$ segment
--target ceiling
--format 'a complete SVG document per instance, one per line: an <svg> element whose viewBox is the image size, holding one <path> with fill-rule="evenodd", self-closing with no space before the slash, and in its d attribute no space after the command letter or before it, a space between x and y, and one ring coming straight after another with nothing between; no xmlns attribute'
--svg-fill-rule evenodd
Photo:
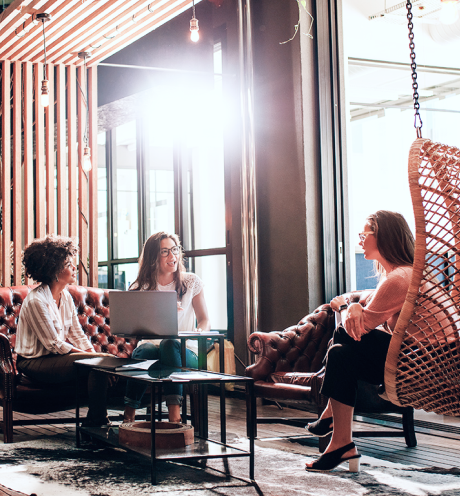
<svg viewBox="0 0 460 496"><path fill-rule="evenodd" d="M82 65L85 61L77 56L79 52L90 52L92 57L87 59L88 66L97 64L186 10L192 8L192 0L33 0L14 0L0 15L0 60L40 62L44 62L43 43L43 24L45 28L47 63L71 65ZM51 15L51 20L44 23L35 18L38 13L47 13ZM196 0L195 5L201 1Z"/></svg>

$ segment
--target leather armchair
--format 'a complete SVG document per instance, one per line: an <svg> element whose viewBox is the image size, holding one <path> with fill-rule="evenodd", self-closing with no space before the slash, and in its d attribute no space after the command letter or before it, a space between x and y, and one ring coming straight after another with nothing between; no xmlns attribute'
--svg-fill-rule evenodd
<svg viewBox="0 0 460 496"><path fill-rule="evenodd" d="M13 287L0 288L0 398L3 408L3 418L0 424L3 434L5 443L13 442L13 425L41 424L50 423L49 419L18 420L13 421L13 411L36 414L63 410L75 406L75 389L74 384L42 384L31 381L16 370L16 354L14 350L18 318L23 300L34 286L19 286ZM111 336L110 329L109 298L108 290L81 286L71 285L68 289L74 300L80 322L84 330L97 352L109 353L121 357L130 357L138 342L133 339L129 340L116 336ZM69 419L53 419L53 423L69 422Z"/></svg>
<svg viewBox="0 0 460 496"><path fill-rule="evenodd" d="M257 397L292 405L298 404L319 416L326 406L327 398L320 394L323 375L322 367L327 348L335 327L335 315L329 304L324 304L299 321L297 325L291 326L282 331L268 332L256 332L250 335L248 341L248 348L256 357L255 363L246 368L246 375L252 377L255 382L254 390ZM381 398L378 393L378 386L365 383L360 381L358 387L358 395L355 415L364 414L399 413L403 414L403 431L360 431L353 434L357 436L404 436L407 445L411 447L416 445L412 408L401 408ZM267 418L257 417L257 423L286 423L302 426L313 419L288 417L280 418ZM353 292L346 295L352 302L357 302L366 297L365 292ZM327 445L326 439L320 439L320 450Z"/></svg>

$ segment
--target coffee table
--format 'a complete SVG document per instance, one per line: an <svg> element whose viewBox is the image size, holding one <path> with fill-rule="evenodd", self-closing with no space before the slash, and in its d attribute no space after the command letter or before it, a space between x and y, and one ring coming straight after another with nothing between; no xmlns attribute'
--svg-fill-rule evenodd
<svg viewBox="0 0 460 496"><path fill-rule="evenodd" d="M156 485L156 461L179 461L221 458L225 460L236 457L249 457L249 479L254 482L254 440L256 416L254 389L254 382L252 378L197 370L185 368L175 369L158 365L151 368L148 372L142 371L117 371L98 368L88 364L86 359L86 363L75 362L77 373L84 367L89 367L102 373L143 382L152 386L151 401L151 448L150 452L144 448L121 445L118 440L118 427L104 427L96 428L84 427L80 425L79 410L79 382L77 376L76 436L76 445L80 447L80 434L85 433L94 438L113 446L117 446L150 459L151 463L151 483ZM163 386L173 381L179 384L199 385L205 387L209 384L220 384L220 428L221 438L220 442L209 439L207 434L208 426L206 425L206 435L195 436L195 442L191 445L182 448L168 449L159 449L155 447L155 416L161 421L161 408L155 410L157 393L161 395ZM240 383L245 385L246 413L246 424L249 441L249 450L244 450L227 444L226 434L225 388L225 383ZM207 400L204 409L204 414L207 424Z"/></svg>

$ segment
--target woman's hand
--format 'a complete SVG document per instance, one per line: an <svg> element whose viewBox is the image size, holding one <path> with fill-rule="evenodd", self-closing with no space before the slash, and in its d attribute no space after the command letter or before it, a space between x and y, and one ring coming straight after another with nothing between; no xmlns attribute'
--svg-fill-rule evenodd
<svg viewBox="0 0 460 496"><path fill-rule="evenodd" d="M343 320L343 325L347 333L356 341L360 341L362 335L366 333L364 326L363 311L362 306L358 303L352 303L348 308L347 314Z"/></svg>
<svg viewBox="0 0 460 496"><path fill-rule="evenodd" d="M344 296L340 295L338 296L337 296L330 301L330 305L333 311L338 312L341 305L347 305L347 301Z"/></svg>

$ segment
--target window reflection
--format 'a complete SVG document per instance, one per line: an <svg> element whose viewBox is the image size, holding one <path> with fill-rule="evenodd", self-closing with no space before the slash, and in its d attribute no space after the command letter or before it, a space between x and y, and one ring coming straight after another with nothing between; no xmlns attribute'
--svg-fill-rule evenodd
<svg viewBox="0 0 460 496"><path fill-rule="evenodd" d="M137 257L139 253L138 199L138 187L136 161L136 122L133 121L115 128L112 135L115 141L113 164L114 170L114 189L113 193L114 221L113 244L113 255L114 259Z"/></svg>

